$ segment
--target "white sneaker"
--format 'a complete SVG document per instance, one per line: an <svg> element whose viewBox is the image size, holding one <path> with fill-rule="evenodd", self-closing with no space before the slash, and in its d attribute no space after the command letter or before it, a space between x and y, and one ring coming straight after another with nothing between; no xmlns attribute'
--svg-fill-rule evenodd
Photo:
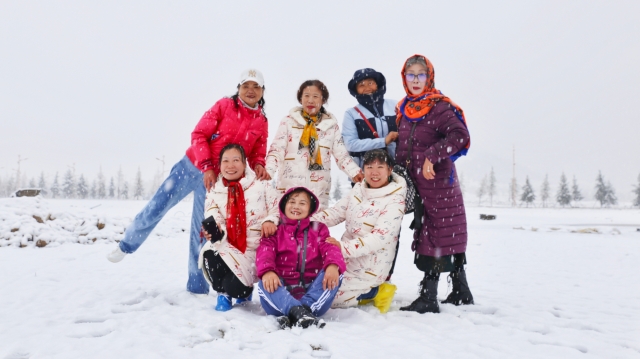
<svg viewBox="0 0 640 359"><path fill-rule="evenodd" d="M115 263L119 262L125 257L127 253L123 252L120 248L121 247L117 246L116 249L107 255L107 258L110 262Z"/></svg>

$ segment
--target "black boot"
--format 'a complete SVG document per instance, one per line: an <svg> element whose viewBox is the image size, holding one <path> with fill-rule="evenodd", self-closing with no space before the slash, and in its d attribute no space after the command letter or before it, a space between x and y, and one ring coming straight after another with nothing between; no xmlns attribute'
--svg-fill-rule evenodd
<svg viewBox="0 0 640 359"><path fill-rule="evenodd" d="M279 328L282 329L290 328L291 326L290 320L289 320L288 316L281 316L276 318L278 325Z"/></svg>
<svg viewBox="0 0 640 359"><path fill-rule="evenodd" d="M307 307L303 306L296 306L291 308L288 315L292 326L296 326L304 328L308 328L309 326L314 325L319 328L323 328L326 324L323 320L316 317Z"/></svg>
<svg viewBox="0 0 640 359"><path fill-rule="evenodd" d="M421 314L428 313L439 313L439 307L437 299L437 295L438 279L427 279L425 275L425 277L420 284L421 288L420 292L420 296L409 305L404 307L399 308L402 311L413 311L417 312Z"/></svg>
<svg viewBox="0 0 640 359"><path fill-rule="evenodd" d="M451 272L449 276L452 282L452 291L444 301L442 301L443 304L466 305L470 305L474 304L474 300L467 281L466 274L465 270L462 268L457 271Z"/></svg>

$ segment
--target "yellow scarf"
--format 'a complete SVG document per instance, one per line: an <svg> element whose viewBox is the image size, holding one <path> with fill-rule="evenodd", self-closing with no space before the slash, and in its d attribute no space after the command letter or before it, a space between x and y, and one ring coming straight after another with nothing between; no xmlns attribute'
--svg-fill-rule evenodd
<svg viewBox="0 0 640 359"><path fill-rule="evenodd" d="M319 150L317 130L316 129L316 125L323 114L321 113L317 116L311 116L302 109L302 115L306 122L299 143L299 149L307 147L309 148L309 170L322 170L323 168L321 154Z"/></svg>

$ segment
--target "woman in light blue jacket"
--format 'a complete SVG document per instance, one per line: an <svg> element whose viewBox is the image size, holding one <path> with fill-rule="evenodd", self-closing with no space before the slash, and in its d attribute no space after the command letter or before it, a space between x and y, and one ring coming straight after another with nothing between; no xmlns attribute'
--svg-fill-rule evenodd
<svg viewBox="0 0 640 359"><path fill-rule="evenodd" d="M386 79L382 74L370 68L356 70L348 85L349 92L358 100L358 105L347 110L344 117L342 128L342 134L345 146L356 163L363 169L363 158L366 151L377 149L386 149L391 159L395 159L396 143L398 136L396 120L396 101L383 99L386 92ZM399 241L396 244L396 253L386 281L391 279L395 266Z"/></svg>
<svg viewBox="0 0 640 359"><path fill-rule="evenodd" d="M358 105L346 111L342 126L342 135L347 149L357 164L362 168L362 159L365 152L374 149L386 148L392 158L395 158L396 140L398 136L396 122L395 101L383 99L386 91L386 79L382 74L370 68L366 68L356 71L348 84L349 93L358 100Z"/></svg>

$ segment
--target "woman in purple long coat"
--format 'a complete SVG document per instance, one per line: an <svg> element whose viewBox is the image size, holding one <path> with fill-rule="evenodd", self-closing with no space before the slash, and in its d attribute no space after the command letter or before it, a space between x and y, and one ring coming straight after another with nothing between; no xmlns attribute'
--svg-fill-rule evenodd
<svg viewBox="0 0 640 359"><path fill-rule="evenodd" d="M464 268L466 262L467 228L465 209L454 163L455 159L465 154L471 141L462 110L453 102L434 87L434 69L429 60L421 55L414 55L405 62L402 72L403 83L407 96L398 104L399 136L396 158L397 163L407 165L407 169L415 184L424 206L422 221L415 230L412 248L415 252L414 264L425 274L420 284L420 296L409 305L399 309L406 311L427 312L438 313L437 288L441 272L450 272L453 288L451 293L443 303L460 304L473 304L473 298L468 285ZM422 211L416 209L416 217Z"/></svg>

